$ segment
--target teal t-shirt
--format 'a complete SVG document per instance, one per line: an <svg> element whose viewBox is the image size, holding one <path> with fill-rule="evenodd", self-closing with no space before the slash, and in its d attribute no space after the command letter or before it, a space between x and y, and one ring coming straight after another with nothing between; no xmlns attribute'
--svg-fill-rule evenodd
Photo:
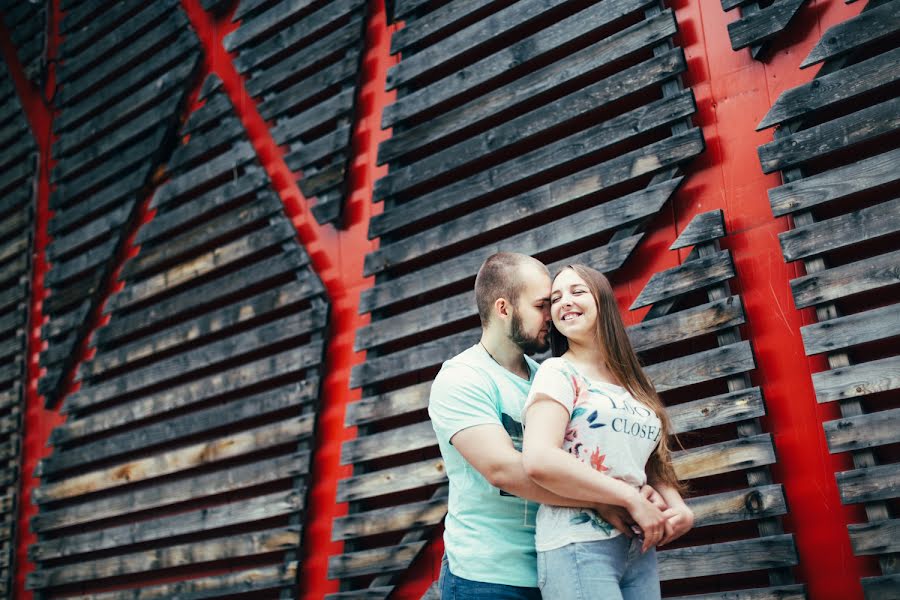
<svg viewBox="0 0 900 600"><path fill-rule="evenodd" d="M521 451L522 436L521 413L538 365L526 356L531 378L526 381L497 364L481 345L477 344L444 363L432 386L428 410L439 444L449 482L448 513L445 522L444 542L451 572L456 576L475 581L527 587L537 587L535 539L535 517L539 504L521 499L492 486L476 469L469 464L450 442L451 436L464 429L481 424L499 424L508 432L516 448Z"/></svg>

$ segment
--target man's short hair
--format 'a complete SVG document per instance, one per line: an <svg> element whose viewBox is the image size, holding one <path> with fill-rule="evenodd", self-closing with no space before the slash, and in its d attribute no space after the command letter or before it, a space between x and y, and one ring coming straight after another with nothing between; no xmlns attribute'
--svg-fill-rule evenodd
<svg viewBox="0 0 900 600"><path fill-rule="evenodd" d="M495 301L499 298L504 298L514 305L516 304L525 284L520 272L522 266L530 263L543 266L540 262L533 258L524 254L508 252L499 252L488 257L480 268L475 280L475 291L476 303L482 325L485 326L489 323Z"/></svg>

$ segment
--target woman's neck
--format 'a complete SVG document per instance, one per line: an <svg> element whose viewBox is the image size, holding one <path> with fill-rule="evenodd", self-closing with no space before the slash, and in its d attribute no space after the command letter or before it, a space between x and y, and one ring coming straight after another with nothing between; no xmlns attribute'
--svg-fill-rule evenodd
<svg viewBox="0 0 900 600"><path fill-rule="evenodd" d="M604 353L597 343L585 343L570 339L568 351L562 356L575 364L584 375L591 379L612 383L617 385L621 385L609 369L607 363L606 358Z"/></svg>

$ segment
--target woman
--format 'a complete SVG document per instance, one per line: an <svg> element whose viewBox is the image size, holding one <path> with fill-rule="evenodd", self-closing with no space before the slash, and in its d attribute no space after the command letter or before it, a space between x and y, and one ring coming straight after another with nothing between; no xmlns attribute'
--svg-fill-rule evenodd
<svg viewBox="0 0 900 600"><path fill-rule="evenodd" d="M535 483L563 496L621 506L628 511L640 535L631 540L589 510L541 505L537 517L538 584L545 599L571 599L650 600L661 597L654 546L666 544L687 532L693 526L693 515L682 499L667 443L671 428L664 407L641 367L625 331L611 285L601 273L583 265L569 265L555 277L551 292L551 346L554 357L545 361L537 372L523 414L524 425L523 458L526 471ZM655 487L668 506L661 511L637 491L645 482Z"/></svg>

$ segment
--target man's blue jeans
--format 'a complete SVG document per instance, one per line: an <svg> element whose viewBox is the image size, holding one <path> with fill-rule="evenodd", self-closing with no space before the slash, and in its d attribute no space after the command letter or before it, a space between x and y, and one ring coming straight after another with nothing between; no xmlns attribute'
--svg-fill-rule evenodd
<svg viewBox="0 0 900 600"><path fill-rule="evenodd" d="M538 588L521 587L474 581L455 576L450 571L447 559L445 554L441 564L440 582L441 600L541 600L541 594Z"/></svg>
<svg viewBox="0 0 900 600"><path fill-rule="evenodd" d="M655 547L641 554L641 542L638 538L630 539L623 534L607 540L574 543L552 550L538 553L538 583L545 600L657 600L661 597Z"/></svg>

